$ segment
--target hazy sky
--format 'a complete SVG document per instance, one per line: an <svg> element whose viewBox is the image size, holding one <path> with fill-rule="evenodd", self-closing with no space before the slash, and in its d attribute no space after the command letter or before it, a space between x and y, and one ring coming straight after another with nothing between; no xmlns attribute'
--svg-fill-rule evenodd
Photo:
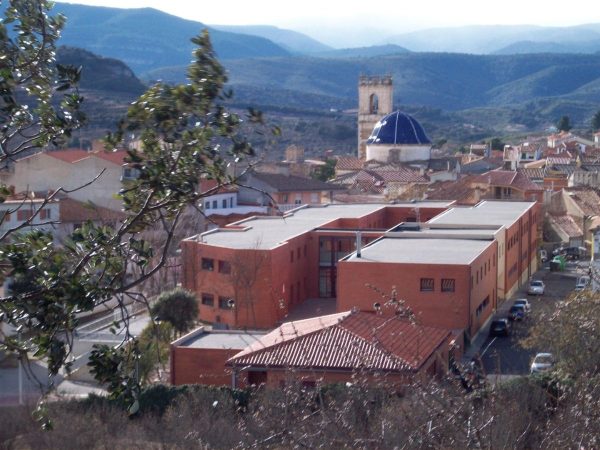
<svg viewBox="0 0 600 450"><path fill-rule="evenodd" d="M443 26L506 24L530 24L550 26L565 26L585 23L600 22L600 13L590 0L551 1L533 0L418 0L410 2L399 0L380 0L376 1L362 0L302 0L298 1L252 0L83 0L68 2L83 4L118 7L152 7L178 16L208 24L239 25L257 24L278 26L303 32L330 45L339 46L341 42L351 43L354 39L365 44L380 42L386 35L403 33L419 29Z"/></svg>

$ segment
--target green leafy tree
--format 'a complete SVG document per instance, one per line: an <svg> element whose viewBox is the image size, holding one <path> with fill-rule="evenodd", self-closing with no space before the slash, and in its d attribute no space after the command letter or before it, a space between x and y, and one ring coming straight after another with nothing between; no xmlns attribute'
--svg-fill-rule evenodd
<svg viewBox="0 0 600 450"><path fill-rule="evenodd" d="M87 223L72 233L61 247L55 246L49 233L25 231L29 221L0 235L0 257L3 275L18 280L27 280L27 288L0 297L0 320L22 331L23 338L0 335L0 349L47 359L49 375L54 375L67 364L80 314L116 298L123 316L114 325L125 329L123 342L117 347L98 346L89 359L93 372L108 385L112 395L121 398L134 412L140 385L126 369L130 360L139 356L138 347L128 331L129 317L125 304L130 301L150 305L139 287L164 266L183 212L196 207L204 196L213 194L199 190L199 178L204 177L219 181L214 190L237 181L226 172L229 162L254 155L254 148L239 132L242 119L221 104L231 96L223 89L228 77L216 58L207 31L191 40L197 46L188 73L188 84L173 86L158 82L132 104L127 115L106 139L108 152L124 146L123 138L133 133L140 138L141 146L127 151L126 167L137 170L138 179L126 181L120 192L126 217L117 227ZM68 137L72 129L81 125L83 118L78 109L81 101L75 87L80 69L55 66L55 45L65 18L50 15L50 3L42 0L12 0L0 25L0 92L0 160L11 159L24 152L36 150ZM166 238L161 247L154 247L142 236L145 229L161 230ZM255 126L263 124L261 113L250 109L246 121ZM33 219L52 197L48 197L33 213ZM9 25L16 31L16 38L8 32ZM130 277L132 267L137 276ZM56 95L63 95L57 104Z"/></svg>
<svg viewBox="0 0 600 450"><path fill-rule="evenodd" d="M591 123L592 130L595 132L599 130L600 130L600 110L598 110L594 115L592 118Z"/></svg>
<svg viewBox="0 0 600 450"><path fill-rule="evenodd" d="M563 131L567 132L571 130L572 129L572 125L569 116L564 115L560 118L556 126L559 131Z"/></svg>
<svg viewBox="0 0 600 450"><path fill-rule="evenodd" d="M155 320L166 321L171 325L176 332L183 333L187 331L191 328L198 318L198 304L195 295L181 288L177 288L171 291L165 292L158 297L156 304L152 307L151 312Z"/></svg>
<svg viewBox="0 0 600 450"><path fill-rule="evenodd" d="M492 150L503 150L505 145L505 143L502 139L498 138L493 138L490 142L490 143Z"/></svg>
<svg viewBox="0 0 600 450"><path fill-rule="evenodd" d="M335 168L337 161L336 159L328 159L325 164L316 168L312 174L312 178L322 181L327 181L331 179L335 176Z"/></svg>

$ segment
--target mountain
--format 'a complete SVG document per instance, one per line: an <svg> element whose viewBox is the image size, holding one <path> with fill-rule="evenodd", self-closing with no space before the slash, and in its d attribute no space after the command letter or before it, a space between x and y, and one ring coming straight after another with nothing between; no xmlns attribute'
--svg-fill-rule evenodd
<svg viewBox="0 0 600 450"><path fill-rule="evenodd" d="M457 52L463 53L484 54L492 53L513 44L524 41L535 42L558 42L562 44L572 45L576 53L584 53L578 50L577 44L585 46L587 42L600 40L600 23L565 27L545 27L529 25L503 26L498 25L490 26L485 25L428 29L388 37L384 43L390 43L400 45L412 51Z"/></svg>
<svg viewBox="0 0 600 450"><path fill-rule="evenodd" d="M146 90L146 86L138 79L130 68L121 61L111 58L107 58L96 55L86 50L68 47L60 47L57 52L56 61L61 64L68 64L82 67L81 77L79 87L84 100L82 108L88 119L88 125L77 134L79 136L87 134L96 138L104 135L107 129L114 129L115 125L120 117L124 116L130 103Z"/></svg>
<svg viewBox="0 0 600 450"><path fill-rule="evenodd" d="M592 54L600 51L600 39L588 41L567 43L557 42L543 42L521 41L516 42L493 52L493 54L520 54L543 53L581 53Z"/></svg>
<svg viewBox="0 0 600 450"><path fill-rule="evenodd" d="M406 48L392 44L375 46L362 47L333 50L317 53L313 55L324 58L359 58L391 55L410 52Z"/></svg>
<svg viewBox="0 0 600 450"><path fill-rule="evenodd" d="M120 59L129 65L137 74L160 67L187 64L191 58L193 46L190 39L200 33L206 26L199 22L187 20L150 8L124 9L56 3L52 13L63 13L68 19L60 41L62 45L81 47L100 55ZM219 58L223 60L237 58L287 56L290 52L269 40L262 37L246 35L210 29L212 43Z"/></svg>
<svg viewBox="0 0 600 450"><path fill-rule="evenodd" d="M273 42L294 54L312 54L332 50L332 48L302 33L273 26L264 25L260 26L210 25L210 29L248 35L257 36L268 39Z"/></svg>

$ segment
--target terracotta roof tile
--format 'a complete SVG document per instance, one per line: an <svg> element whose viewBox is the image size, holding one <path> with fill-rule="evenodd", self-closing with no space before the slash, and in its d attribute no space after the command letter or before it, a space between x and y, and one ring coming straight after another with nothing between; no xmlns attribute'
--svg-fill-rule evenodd
<svg viewBox="0 0 600 450"><path fill-rule="evenodd" d="M365 312L347 312L284 324L229 360L228 365L310 368L320 370L352 370L362 367L372 370L397 371L417 371L434 351L448 339L450 331L417 325L395 317L389 318Z"/></svg>
<svg viewBox="0 0 600 450"><path fill-rule="evenodd" d="M548 218L551 225L560 230L566 235L572 238L580 237L583 234L581 229L579 226L571 216L567 215L556 216L550 215Z"/></svg>
<svg viewBox="0 0 600 450"><path fill-rule="evenodd" d="M364 160L356 157L346 156L337 156L336 170L359 170L363 168L364 164Z"/></svg>
<svg viewBox="0 0 600 450"><path fill-rule="evenodd" d="M76 149L66 149L68 150L49 151L44 153L47 155L54 158L70 163L83 159L89 156L89 152L84 150Z"/></svg>
<svg viewBox="0 0 600 450"><path fill-rule="evenodd" d="M598 216L600 215L600 195L592 189L585 187L572 187L570 188L565 188L565 191L576 203L580 207L584 214Z"/></svg>

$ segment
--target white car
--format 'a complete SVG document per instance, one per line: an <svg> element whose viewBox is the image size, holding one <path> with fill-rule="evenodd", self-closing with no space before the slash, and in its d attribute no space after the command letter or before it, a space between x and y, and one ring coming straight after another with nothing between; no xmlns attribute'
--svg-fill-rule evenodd
<svg viewBox="0 0 600 450"><path fill-rule="evenodd" d="M545 291L545 285L543 281L539 280L533 280L529 283L529 287L527 293L530 295L543 295Z"/></svg>
<svg viewBox="0 0 600 450"><path fill-rule="evenodd" d="M575 288L575 291L582 291L588 288L588 287L590 283L590 277L586 276L582 276L577 279L577 280Z"/></svg>
<svg viewBox="0 0 600 450"><path fill-rule="evenodd" d="M530 373L533 374L550 370L554 365L554 359L552 353L538 353L534 358L531 365Z"/></svg>
<svg viewBox="0 0 600 450"><path fill-rule="evenodd" d="M513 305L519 305L523 306L523 307L528 314L531 310L531 305L528 300L529 299L523 298L519 298L521 299L515 299L513 303Z"/></svg>

